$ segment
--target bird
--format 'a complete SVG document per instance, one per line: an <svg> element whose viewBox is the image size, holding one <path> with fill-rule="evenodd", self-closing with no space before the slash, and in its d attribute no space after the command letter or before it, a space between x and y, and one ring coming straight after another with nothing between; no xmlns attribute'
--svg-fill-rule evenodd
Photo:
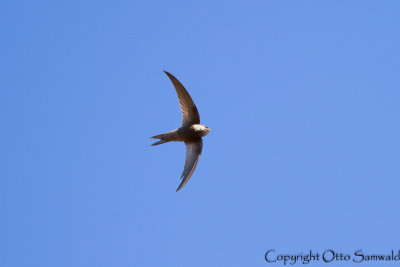
<svg viewBox="0 0 400 267"><path fill-rule="evenodd" d="M161 139L150 146L158 145L172 141L181 141L185 143L186 147L186 157L183 171L181 177L182 180L176 191L177 192L186 184L192 175L197 165L202 152L203 142L202 137L206 136L211 131L210 128L204 125L200 125L200 118L198 110L191 97L187 91L177 78L165 70L164 73L168 76L175 88L178 97L182 115L182 123L181 127L166 133L150 137L152 139Z"/></svg>

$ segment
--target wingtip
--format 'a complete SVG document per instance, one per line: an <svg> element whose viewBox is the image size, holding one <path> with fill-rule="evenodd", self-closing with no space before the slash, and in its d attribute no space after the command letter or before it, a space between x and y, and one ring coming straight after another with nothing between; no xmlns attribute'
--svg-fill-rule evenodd
<svg viewBox="0 0 400 267"><path fill-rule="evenodd" d="M176 79L174 76L167 71L165 70L162 71L165 73L171 80L171 78L175 78Z"/></svg>
<svg viewBox="0 0 400 267"><path fill-rule="evenodd" d="M182 180L181 182L176 191L177 192L184 187L188 180L186 179L187 180ZM182 179L182 177L180 178Z"/></svg>

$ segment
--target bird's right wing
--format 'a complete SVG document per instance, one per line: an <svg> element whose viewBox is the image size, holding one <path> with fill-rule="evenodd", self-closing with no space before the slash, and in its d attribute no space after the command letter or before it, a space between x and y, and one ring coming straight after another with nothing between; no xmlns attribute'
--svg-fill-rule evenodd
<svg viewBox="0 0 400 267"><path fill-rule="evenodd" d="M200 117L197 108L194 103L192 99L182 84L171 74L166 71L164 71L170 79L172 82L175 88L176 92L178 96L182 114L183 117L182 126L195 124L199 124L200 122Z"/></svg>
<svg viewBox="0 0 400 267"><path fill-rule="evenodd" d="M185 164L183 172L181 176L182 181L176 191L178 191L185 185L192 175L197 165L200 156L202 151L202 145L203 147L202 139L200 139L194 142L185 142L186 148L186 157Z"/></svg>

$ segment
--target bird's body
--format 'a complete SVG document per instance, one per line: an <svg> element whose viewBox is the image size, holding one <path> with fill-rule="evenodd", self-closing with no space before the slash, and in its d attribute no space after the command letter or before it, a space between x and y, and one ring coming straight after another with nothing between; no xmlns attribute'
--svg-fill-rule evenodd
<svg viewBox="0 0 400 267"><path fill-rule="evenodd" d="M153 144L152 145L152 146L172 141L182 141L186 142L186 141L190 142L190 141L194 142L200 139L206 135L210 132L210 129L206 126L205 126L198 124L188 126L184 126L178 129L171 131L167 133L151 137L152 138L162 139L161 140Z"/></svg>
<svg viewBox="0 0 400 267"><path fill-rule="evenodd" d="M165 71L164 71L171 80L176 90L179 100L183 118L182 127L164 134L157 135L150 138L160 139L160 140L152 144L152 146L161 144L172 141L180 141L185 142L186 148L186 157L185 166L181 178L183 179L177 190L180 190L186 183L194 172L201 154L203 145L202 138L210 132L210 129L204 125L200 125L200 117L193 101L188 93L181 83L172 75Z"/></svg>
<svg viewBox="0 0 400 267"><path fill-rule="evenodd" d="M195 141L207 135L210 131L210 129L206 126L198 124L195 124L188 127L187 126L179 128L177 131L178 132L178 136L183 139L180 141Z"/></svg>

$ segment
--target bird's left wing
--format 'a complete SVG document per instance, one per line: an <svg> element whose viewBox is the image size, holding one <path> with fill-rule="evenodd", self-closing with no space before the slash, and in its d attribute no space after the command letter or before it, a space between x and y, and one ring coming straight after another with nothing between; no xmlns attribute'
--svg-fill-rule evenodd
<svg viewBox="0 0 400 267"><path fill-rule="evenodd" d="M185 126L195 124L199 124L200 122L200 117L197 108L194 103L191 97L187 91L181 83L171 74L166 71L164 71L170 79L172 82L175 88L179 101L181 109L183 119L182 122L182 126Z"/></svg>
<svg viewBox="0 0 400 267"><path fill-rule="evenodd" d="M203 145L202 138L198 140L193 142L185 142L186 148L186 157L184 169L181 177L182 181L176 191L179 191L187 182L190 178L194 171L197 165L200 156L202 151L202 147Z"/></svg>

